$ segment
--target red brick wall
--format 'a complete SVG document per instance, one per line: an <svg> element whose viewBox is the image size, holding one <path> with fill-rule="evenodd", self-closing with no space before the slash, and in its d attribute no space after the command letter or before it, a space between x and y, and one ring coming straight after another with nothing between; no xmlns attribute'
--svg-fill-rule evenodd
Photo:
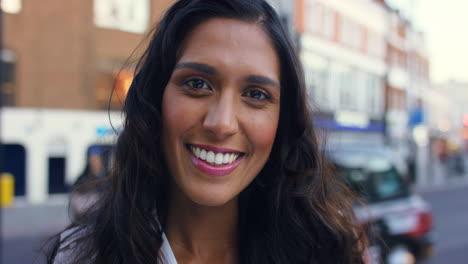
<svg viewBox="0 0 468 264"><path fill-rule="evenodd" d="M98 104L96 86L103 81L99 80L98 73L103 71L111 73L120 68L121 63L125 61L145 35L98 28L93 23L93 0L66 1L60 0L43 0L39 1L23 1L22 10L17 14L4 14L4 47L16 53L15 92L15 106L22 107L59 108L74 109L98 109L103 107ZM175 0L152 0L151 11L152 26L156 22L165 10Z"/></svg>

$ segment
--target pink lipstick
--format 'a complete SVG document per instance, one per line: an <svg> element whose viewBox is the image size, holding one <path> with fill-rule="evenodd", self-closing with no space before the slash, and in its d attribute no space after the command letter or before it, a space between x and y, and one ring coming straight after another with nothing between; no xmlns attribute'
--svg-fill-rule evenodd
<svg viewBox="0 0 468 264"><path fill-rule="evenodd" d="M195 167L196 167L201 171L207 174L213 175L220 176L228 174L237 168L243 159L243 153L235 150L217 147L206 145L187 145L188 152L190 153L190 158ZM220 162L219 158L223 155L219 155L224 153L224 162ZM216 165L214 165L213 156L214 152L216 156ZM205 157L211 161L205 161ZM208 158L206 155L212 155Z"/></svg>
<svg viewBox="0 0 468 264"><path fill-rule="evenodd" d="M203 172L212 175L220 176L228 174L236 169L240 163L243 159L243 156L240 157L232 163L218 166L215 166L208 163L207 162L197 158L193 153L190 153L191 160L195 167L196 167Z"/></svg>

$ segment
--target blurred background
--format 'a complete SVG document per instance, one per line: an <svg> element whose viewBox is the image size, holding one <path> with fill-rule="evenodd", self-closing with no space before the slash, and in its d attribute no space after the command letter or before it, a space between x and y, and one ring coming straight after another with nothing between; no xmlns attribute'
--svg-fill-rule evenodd
<svg viewBox="0 0 468 264"><path fill-rule="evenodd" d="M465 263L468 257L468 123L468 30L465 17L468 12L468 0L270 0L292 36L303 63L310 103L315 112L314 124L325 131L327 144L337 146L344 144L383 146L404 163L403 178L413 193L425 200L431 209L431 239L434 243L431 256L422 263ZM0 140L2 144L0 152L1 263L45 263L38 253L42 239L60 230L70 221L67 210L70 187L82 176L109 167L110 148L123 122L119 111L133 77L134 60L142 52L149 32L173 0L1 0L0 19Z"/></svg>

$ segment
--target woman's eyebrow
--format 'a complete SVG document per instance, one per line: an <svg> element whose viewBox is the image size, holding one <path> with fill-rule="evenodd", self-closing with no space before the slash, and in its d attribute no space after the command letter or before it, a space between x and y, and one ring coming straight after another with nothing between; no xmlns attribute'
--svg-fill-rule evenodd
<svg viewBox="0 0 468 264"><path fill-rule="evenodd" d="M280 84L276 81L270 78L264 76L256 75L250 75L245 78L245 80L246 82L258 84L263 85L268 85L280 88Z"/></svg>
<svg viewBox="0 0 468 264"><path fill-rule="evenodd" d="M206 64L201 63L189 62L183 62L178 64L174 67L177 69L182 68L188 68L192 69L212 75L218 74L218 71L213 67ZM258 84L263 85L270 85L275 87L280 88L280 84L276 81L270 78L264 76L258 75L249 75L243 80L246 82Z"/></svg>
<svg viewBox="0 0 468 264"><path fill-rule="evenodd" d="M174 67L177 69L182 68L188 68L196 70L207 74L214 75L218 73L218 71L214 68L206 64L190 62L183 62L178 64Z"/></svg>

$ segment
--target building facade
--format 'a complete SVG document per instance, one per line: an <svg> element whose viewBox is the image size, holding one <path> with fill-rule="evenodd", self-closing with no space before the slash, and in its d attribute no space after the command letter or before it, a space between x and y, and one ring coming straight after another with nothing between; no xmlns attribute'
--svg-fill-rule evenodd
<svg viewBox="0 0 468 264"><path fill-rule="evenodd" d="M384 144L385 115L385 91L384 87L387 70L386 55L386 38L388 27L388 22L386 18L386 8L375 1L358 0L350 1L328 0L308 0L303 3L303 22L304 26L300 42L301 58L304 66L307 88L312 107L316 110L315 121L317 125L330 131L328 138L334 142L364 142Z"/></svg>
<svg viewBox="0 0 468 264"><path fill-rule="evenodd" d="M311 106L315 111L315 121L318 126L327 130L326 137L331 143L382 144L390 146L395 152L415 166L419 176L411 176L418 181L423 181L428 162L427 134L427 127L424 122L424 97L429 86L429 63L424 35L413 26L410 20L383 0L350 0L346 1L332 0L302 0L296 2L296 27L300 35L300 49Z"/></svg>

